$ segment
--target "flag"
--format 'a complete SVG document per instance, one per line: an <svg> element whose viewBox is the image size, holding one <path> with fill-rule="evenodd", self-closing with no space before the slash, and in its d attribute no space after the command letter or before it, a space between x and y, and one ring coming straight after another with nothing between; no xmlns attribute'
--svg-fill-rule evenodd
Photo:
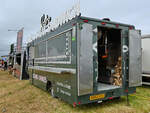
<svg viewBox="0 0 150 113"><path fill-rule="evenodd" d="M23 28L17 32L17 46L16 50L17 52L21 52L22 48L23 35Z"/></svg>

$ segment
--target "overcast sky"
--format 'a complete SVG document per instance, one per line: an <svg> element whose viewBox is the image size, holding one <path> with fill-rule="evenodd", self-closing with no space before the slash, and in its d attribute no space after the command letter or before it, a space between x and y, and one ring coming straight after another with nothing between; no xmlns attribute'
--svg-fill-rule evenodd
<svg viewBox="0 0 150 113"><path fill-rule="evenodd" d="M38 31L40 30L40 18L43 14L47 14L53 18L54 18L59 16L68 9L72 7L76 2L76 0L0 0L0 56L6 54L8 54L10 44L16 42L16 37L17 33L12 31L8 33L8 29L16 29L16 30L21 28L24 27L24 41L26 41L30 36L34 34ZM142 30L142 34L150 34L150 0L80 0L80 2L81 12L83 16L93 17L103 19L101 18L107 17L114 21L130 24L135 25L136 28Z"/></svg>

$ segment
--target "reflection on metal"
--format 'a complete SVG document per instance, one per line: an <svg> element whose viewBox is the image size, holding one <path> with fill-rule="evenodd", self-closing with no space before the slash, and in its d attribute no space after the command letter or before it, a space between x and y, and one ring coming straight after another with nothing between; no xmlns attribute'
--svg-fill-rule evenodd
<svg viewBox="0 0 150 113"><path fill-rule="evenodd" d="M29 49L29 59L33 59L34 57L34 47L31 46Z"/></svg>
<svg viewBox="0 0 150 113"><path fill-rule="evenodd" d="M93 49L97 54L97 43L96 41L93 45Z"/></svg>
<svg viewBox="0 0 150 113"><path fill-rule="evenodd" d="M60 56L58 57L52 57L48 58L50 57L40 58L35 58L34 62L36 63L43 64L47 63L58 64L71 64L71 56L67 57L68 56Z"/></svg>
<svg viewBox="0 0 150 113"><path fill-rule="evenodd" d="M72 37L76 38L76 27L74 26L72 30Z"/></svg>
<svg viewBox="0 0 150 113"><path fill-rule="evenodd" d="M98 31L98 29L96 28L92 31L95 33L99 32Z"/></svg>
<svg viewBox="0 0 150 113"><path fill-rule="evenodd" d="M78 75L79 73L78 78L78 86L79 84L78 94L79 96L82 95L88 94L93 92L93 46L92 42L93 36L92 25L88 24L83 24L82 27L80 35L81 36L78 42L79 46L78 50L79 52L78 60L80 61L78 63L79 69Z"/></svg>
<svg viewBox="0 0 150 113"><path fill-rule="evenodd" d="M46 57L42 57L44 58L35 58L34 61L36 63L45 63L46 61Z"/></svg>
<svg viewBox="0 0 150 113"><path fill-rule="evenodd" d="M72 30L74 28L69 28L71 29L68 29L57 34L48 38L49 39L44 40L44 38L41 42L40 40L39 43L46 41L50 39L55 38L58 36L68 32Z"/></svg>
<svg viewBox="0 0 150 113"><path fill-rule="evenodd" d="M140 34L138 30L130 30L129 33L129 87L138 86L139 86L142 84L141 69L142 71L141 60L141 38Z"/></svg>
<svg viewBox="0 0 150 113"><path fill-rule="evenodd" d="M38 66L34 66L32 67L28 67L31 69L44 71L48 72L52 72L60 74L65 72L66 73L70 73L75 74L76 73L76 69L72 68L62 68L48 67Z"/></svg>
<svg viewBox="0 0 150 113"><path fill-rule="evenodd" d="M39 64L48 63L67 64L71 64L71 46L72 30L74 28L69 28L71 29L68 29L56 35L51 37L46 40L39 42L36 46L36 48L40 48L37 46L42 45L44 45L41 43L46 43L45 47L43 51L39 51L39 49L36 49L36 53L39 53L44 51L45 49L45 55L47 56L43 57L38 57L41 55L37 55L37 57L35 59L35 63L41 63Z"/></svg>

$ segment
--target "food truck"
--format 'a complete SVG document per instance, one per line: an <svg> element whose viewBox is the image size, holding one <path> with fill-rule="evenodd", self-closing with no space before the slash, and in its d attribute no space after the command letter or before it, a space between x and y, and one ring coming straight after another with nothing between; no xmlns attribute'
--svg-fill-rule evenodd
<svg viewBox="0 0 150 113"><path fill-rule="evenodd" d="M150 85L150 58L149 60L150 56L150 44L149 46L150 40L150 35L143 35L142 38L142 84L146 85Z"/></svg>
<svg viewBox="0 0 150 113"><path fill-rule="evenodd" d="M21 47L21 50L19 51L17 51L17 49L16 45L12 44L11 47L10 55L9 60L9 71L11 75L11 72L13 76L21 80L29 79L29 75L27 73L27 64L28 66L27 61L26 52L26 48L25 46Z"/></svg>
<svg viewBox="0 0 150 113"><path fill-rule="evenodd" d="M23 51L19 52L15 52L14 57L13 73L13 77L14 76L21 80L28 79L29 79L29 75L27 73L27 66L26 55L26 51Z"/></svg>
<svg viewBox="0 0 150 113"><path fill-rule="evenodd" d="M136 92L136 87L142 85L142 78L141 73L142 69L141 64L141 38L140 31L136 30L134 26L117 22L114 22L107 18L102 19L98 19L80 16L77 16L55 29L45 33L45 34L33 40L27 44L28 62L28 71L30 78L32 84L51 93L52 96L60 98L65 101L74 106L79 105L107 100L134 93Z"/></svg>

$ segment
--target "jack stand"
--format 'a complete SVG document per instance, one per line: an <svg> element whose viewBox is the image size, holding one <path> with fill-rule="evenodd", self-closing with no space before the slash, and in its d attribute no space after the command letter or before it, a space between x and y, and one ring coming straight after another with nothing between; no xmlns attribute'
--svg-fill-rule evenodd
<svg viewBox="0 0 150 113"><path fill-rule="evenodd" d="M127 92L127 106L130 106L128 94Z"/></svg>

